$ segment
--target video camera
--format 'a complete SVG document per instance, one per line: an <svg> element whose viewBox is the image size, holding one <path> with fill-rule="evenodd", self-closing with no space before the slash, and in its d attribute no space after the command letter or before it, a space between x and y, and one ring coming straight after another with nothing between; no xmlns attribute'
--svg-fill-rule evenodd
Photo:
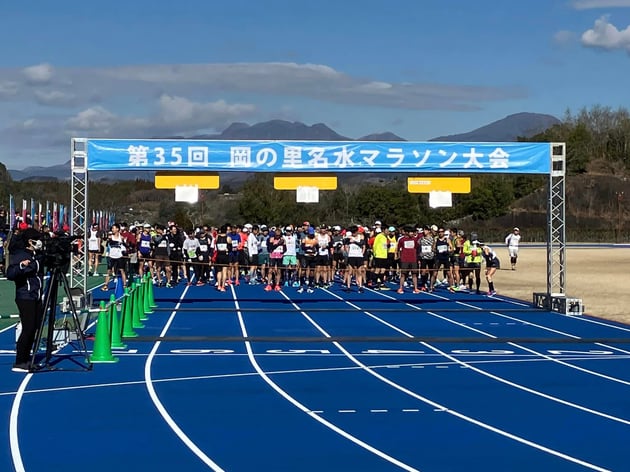
<svg viewBox="0 0 630 472"><path fill-rule="evenodd" d="M76 240L81 238L81 236L69 235L62 231L58 231L51 236L47 232L42 239L43 246L42 251L44 265L49 269L66 267L70 263L73 250L73 242Z"/></svg>

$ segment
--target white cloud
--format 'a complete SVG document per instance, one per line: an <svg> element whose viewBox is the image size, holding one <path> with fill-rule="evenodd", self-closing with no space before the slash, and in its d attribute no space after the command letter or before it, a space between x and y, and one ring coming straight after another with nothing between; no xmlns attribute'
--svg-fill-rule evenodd
<svg viewBox="0 0 630 472"><path fill-rule="evenodd" d="M35 98L37 103L41 105L48 106L57 106L62 107L75 105L77 101L77 97L73 94L57 90L36 90L34 93Z"/></svg>
<svg viewBox="0 0 630 472"><path fill-rule="evenodd" d="M608 16L601 16L595 23L593 28L586 31L582 34L581 41L584 46L589 47L609 50L620 49L625 49L630 51L630 25L621 31L615 26L608 22Z"/></svg>
<svg viewBox="0 0 630 472"><path fill-rule="evenodd" d="M10 97L17 95L18 89L18 83L10 81L5 82L0 82L0 99Z"/></svg>
<svg viewBox="0 0 630 472"><path fill-rule="evenodd" d="M576 9L580 10L593 9L609 8L620 7L630 7L630 0L572 0L572 6Z"/></svg>
<svg viewBox="0 0 630 472"><path fill-rule="evenodd" d="M42 64L36 65L24 68L22 71L22 73L28 83L34 85L45 85L49 83L52 79L54 73L53 68L50 64L44 63Z"/></svg>
<svg viewBox="0 0 630 472"><path fill-rule="evenodd" d="M149 138L157 136L184 134L209 131L220 131L231 122L250 118L256 110L256 106L249 104L230 104L223 100L207 103L198 103L182 97L163 95L159 99L155 110L147 116L141 117L134 117L119 115L99 105L90 107L67 119L65 123L65 135L100 137L128 137Z"/></svg>
<svg viewBox="0 0 630 472"><path fill-rule="evenodd" d="M266 97L299 98L331 103L418 110L480 110L482 102L523 98L527 95L523 89L512 87L473 86L458 84L385 82L374 78L356 77L319 64L273 63L211 63L205 64L141 65L104 68L54 68L47 63L19 70L0 68L0 81L25 82L31 85L55 84L54 91L41 92L34 96L32 90L22 89L11 99L17 101L35 99L40 105L61 107L80 104L93 103L96 93L103 104L110 98L120 99L130 97L136 102L164 95L186 97L197 100L224 97L228 94Z"/></svg>
<svg viewBox="0 0 630 472"><path fill-rule="evenodd" d="M553 40L556 45L562 46L567 45L573 43L576 39L576 33L566 30L560 30L553 35Z"/></svg>

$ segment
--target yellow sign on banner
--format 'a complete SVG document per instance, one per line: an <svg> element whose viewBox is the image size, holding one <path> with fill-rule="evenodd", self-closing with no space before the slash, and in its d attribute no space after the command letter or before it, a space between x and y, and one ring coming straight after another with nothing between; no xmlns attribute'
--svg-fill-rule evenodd
<svg viewBox="0 0 630 472"><path fill-rule="evenodd" d="M470 177L408 177L408 191L411 193L428 193L436 191L439 192L464 193L471 193L471 181Z"/></svg>
<svg viewBox="0 0 630 472"><path fill-rule="evenodd" d="M174 189L179 186L196 186L200 189L218 189L220 186L220 182L219 175L215 173L197 172L187 172L183 173L165 172L160 171L155 173L155 187L158 189Z"/></svg>
<svg viewBox="0 0 630 472"><path fill-rule="evenodd" d="M300 187L315 187L321 190L333 190L337 189L337 178L334 174L306 173L301 174L284 174L274 176L274 188L277 190L296 190Z"/></svg>

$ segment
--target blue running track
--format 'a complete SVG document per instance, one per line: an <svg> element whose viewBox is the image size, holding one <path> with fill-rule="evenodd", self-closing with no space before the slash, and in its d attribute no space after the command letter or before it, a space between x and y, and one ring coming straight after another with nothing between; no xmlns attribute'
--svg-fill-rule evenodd
<svg viewBox="0 0 630 472"><path fill-rule="evenodd" d="M541 311L519 300L462 293L397 294L394 290L344 293L338 286L300 294L293 288L267 293L259 286L241 285L221 293L209 286L155 289L158 307L125 350L114 351L119 363L94 365L92 372L63 371L22 374L10 372L14 357L14 328L0 332L0 409L6 425L0 436L0 471L52 472L75 469L89 472L162 471L470 471L630 471L630 327L587 316L571 317Z"/></svg>

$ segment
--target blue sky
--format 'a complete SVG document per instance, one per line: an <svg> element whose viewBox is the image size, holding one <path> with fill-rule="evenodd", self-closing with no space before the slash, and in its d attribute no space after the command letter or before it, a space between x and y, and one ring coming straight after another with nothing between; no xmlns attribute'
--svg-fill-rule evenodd
<svg viewBox="0 0 630 472"><path fill-rule="evenodd" d="M525 111L551 114L561 118L565 111L596 105L630 108L630 0L380 0L344 1L260 0L223 2L208 0L110 0L105 2L32 0L24 2L2 2L0 17L0 161L12 169L64 163L68 159L69 139L73 136L139 138L221 131L233 121L255 122L278 118L310 124L324 122L341 134L354 138L376 132L391 131L407 139L421 141L442 135L466 132L511 114Z"/></svg>

